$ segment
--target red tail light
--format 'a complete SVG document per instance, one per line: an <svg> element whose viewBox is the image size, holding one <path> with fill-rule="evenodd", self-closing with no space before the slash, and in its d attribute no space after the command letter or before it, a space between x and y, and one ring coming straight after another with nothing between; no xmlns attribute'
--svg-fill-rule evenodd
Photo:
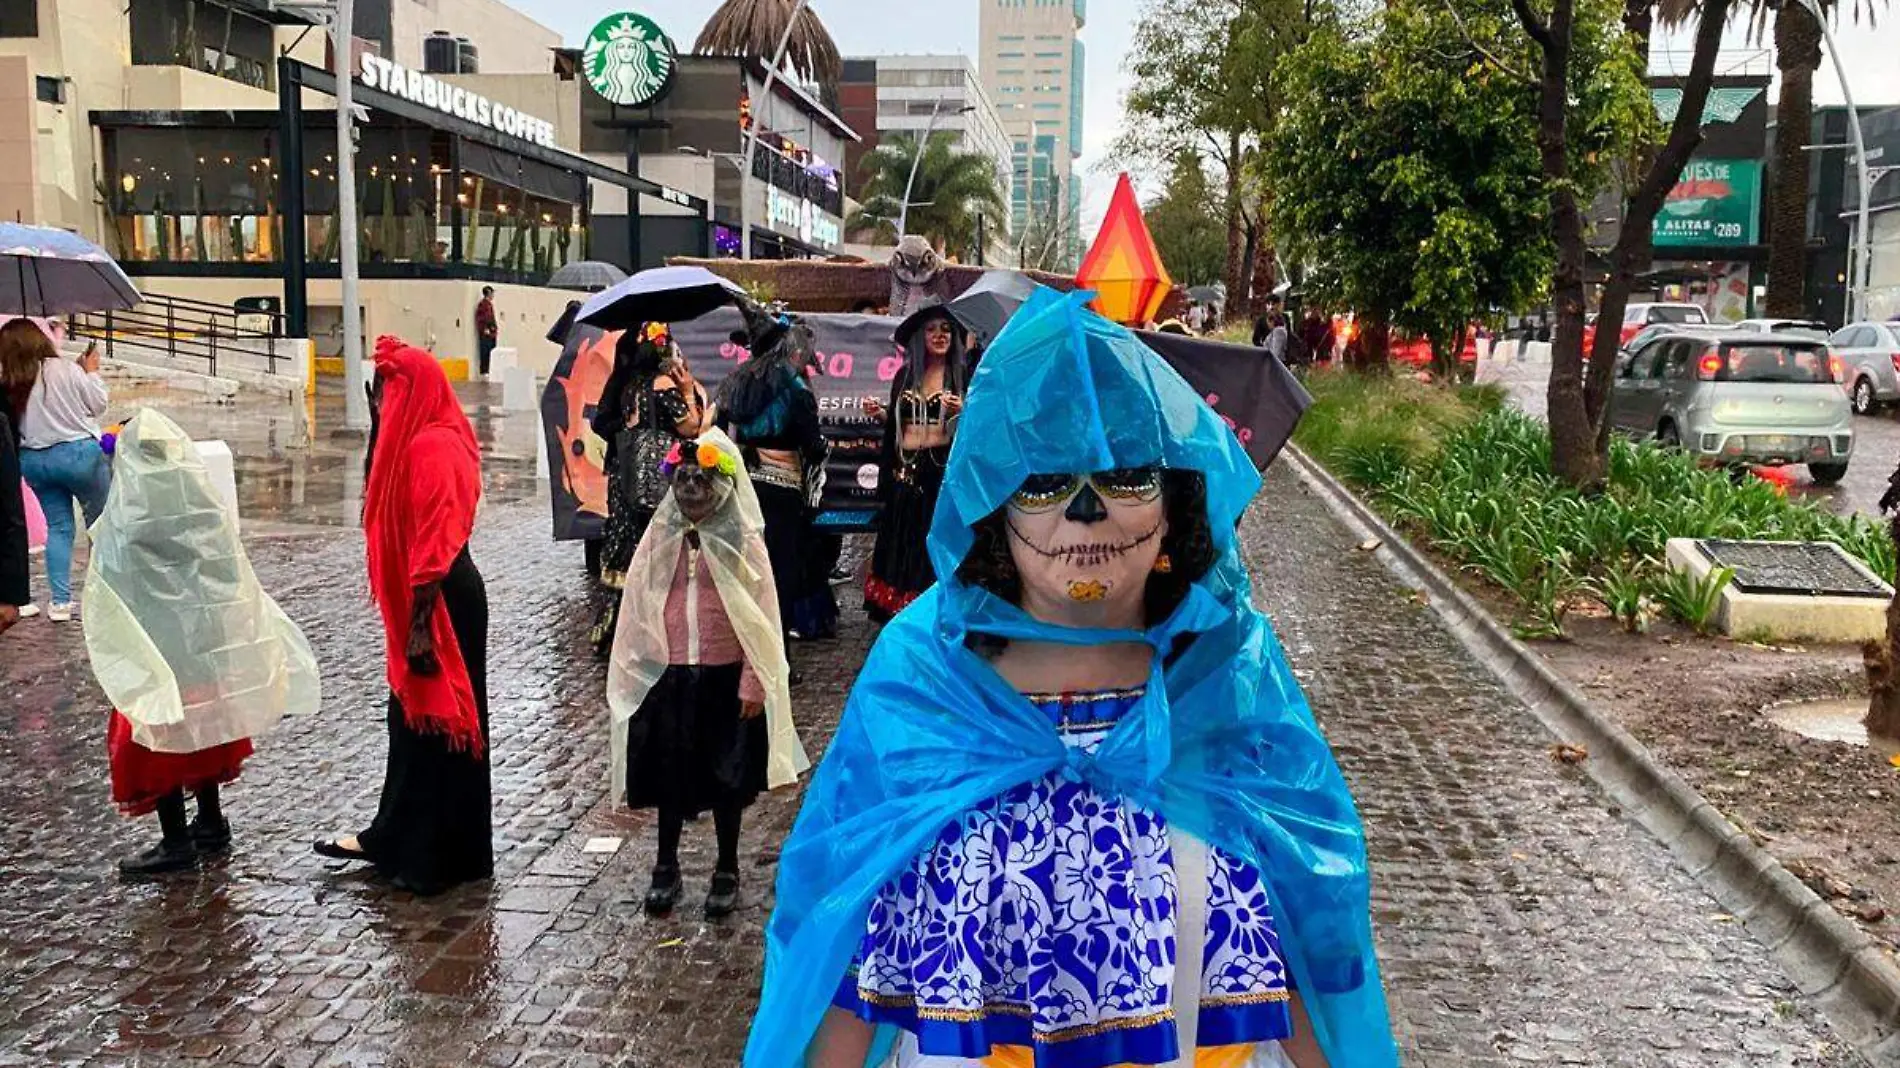
<svg viewBox="0 0 1900 1068"><path fill-rule="evenodd" d="M1830 352L1828 359L1828 364L1831 380L1836 383L1845 383L1844 361L1840 355Z"/></svg>
<svg viewBox="0 0 1900 1068"><path fill-rule="evenodd" d="M1900 373L1900 353L1895 353L1890 356L1893 365L1897 373Z"/></svg>
<svg viewBox="0 0 1900 1068"><path fill-rule="evenodd" d="M1725 367L1725 359L1717 350L1709 350L1699 360L1697 366L1699 380L1708 381L1714 381Z"/></svg>

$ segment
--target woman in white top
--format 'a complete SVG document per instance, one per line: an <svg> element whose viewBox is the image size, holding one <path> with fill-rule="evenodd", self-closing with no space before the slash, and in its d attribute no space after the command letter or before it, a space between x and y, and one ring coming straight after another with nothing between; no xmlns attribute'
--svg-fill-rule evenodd
<svg viewBox="0 0 1900 1068"><path fill-rule="evenodd" d="M77 363L62 357L42 328L28 320L13 320L0 329L0 376L19 436L21 473L47 515L48 533L45 560L51 594L48 618L57 622L70 621L74 610L71 583L72 552L75 535L74 501L84 509L88 523L96 520L105 505L110 485L110 467L99 445L99 420L107 408L108 392L98 373L99 359L95 345Z"/></svg>

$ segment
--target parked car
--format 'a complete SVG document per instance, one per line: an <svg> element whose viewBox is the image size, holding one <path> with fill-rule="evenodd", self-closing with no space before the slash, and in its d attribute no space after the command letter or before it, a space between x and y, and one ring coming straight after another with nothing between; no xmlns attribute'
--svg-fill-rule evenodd
<svg viewBox="0 0 1900 1068"><path fill-rule="evenodd" d="M1827 340L1830 334L1824 323L1810 320L1759 318L1742 320L1731 325L1731 329L1746 333L1785 333Z"/></svg>
<svg viewBox="0 0 1900 1068"><path fill-rule="evenodd" d="M1619 346L1627 347L1645 327L1656 325L1708 325L1709 321L1703 308L1698 305L1682 303L1633 303L1626 306L1619 334ZM1586 323L1583 345L1586 356L1592 350L1598 324L1594 319Z"/></svg>
<svg viewBox="0 0 1900 1068"><path fill-rule="evenodd" d="M1824 341L1795 333L1737 334L1727 330L1681 326L1649 332L1620 358L1612 389L1609 417L1614 427L1639 438L1652 438L1711 462L1771 466L1805 463L1816 485L1834 485L1844 478L1853 449L1854 433L1848 398L1840 386L1845 365Z"/></svg>
<svg viewBox="0 0 1900 1068"><path fill-rule="evenodd" d="M1900 323L1861 322L1849 325L1834 334L1830 341L1832 348L1846 365L1846 376L1843 381L1856 414L1870 415L1881 405L1900 401Z"/></svg>

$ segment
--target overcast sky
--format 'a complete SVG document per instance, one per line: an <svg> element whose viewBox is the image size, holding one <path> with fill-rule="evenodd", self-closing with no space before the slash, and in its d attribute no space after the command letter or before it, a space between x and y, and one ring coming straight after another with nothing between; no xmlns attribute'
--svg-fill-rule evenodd
<svg viewBox="0 0 1900 1068"><path fill-rule="evenodd" d="M900 53L962 53L976 57L979 0L811 0L846 56ZM1127 33L1139 7L1139 0L1089 0L1089 24L1082 33L1088 56L1084 126L1084 158L1078 163L1086 184L1085 233L1090 233L1104 211L1114 182L1112 174L1098 174L1095 164L1103 158L1118 129ZM1859 105L1900 103L1900 8L1888 8L1877 27L1837 25L1838 36ZM620 7L610 0L509 0L512 4L562 33L568 44L578 46L596 21ZM649 14L685 49L718 4L713 0L638 0L623 7ZM1818 103L1841 103L1841 90L1831 62L1825 63L1815 82ZM1731 32L1732 55L1738 56L1754 48L1740 27ZM1655 67L1663 70L1674 57L1666 48L1691 46L1659 40ZM1676 62L1687 66L1686 53Z"/></svg>

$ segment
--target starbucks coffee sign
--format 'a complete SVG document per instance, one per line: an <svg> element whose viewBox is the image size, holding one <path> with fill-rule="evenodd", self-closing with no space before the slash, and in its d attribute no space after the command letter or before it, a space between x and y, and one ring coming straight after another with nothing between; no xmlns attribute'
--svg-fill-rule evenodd
<svg viewBox="0 0 1900 1068"><path fill-rule="evenodd" d="M442 81L432 76L372 54L363 54L359 78L364 85L488 128L547 147L556 147L556 131L553 123L492 101L478 93Z"/></svg>
<svg viewBox="0 0 1900 1068"><path fill-rule="evenodd" d="M588 83L598 95L612 104L630 107L646 106L657 100L669 89L677 64L675 46L663 31L650 18L634 13L622 13L607 17L597 24L586 40L582 57L582 71Z"/></svg>

